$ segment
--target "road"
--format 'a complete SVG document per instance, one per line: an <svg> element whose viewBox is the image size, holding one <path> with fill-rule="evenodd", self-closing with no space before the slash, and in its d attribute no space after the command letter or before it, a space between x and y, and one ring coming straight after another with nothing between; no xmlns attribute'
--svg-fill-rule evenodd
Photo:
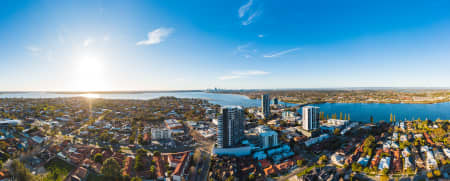
<svg viewBox="0 0 450 181"><path fill-rule="evenodd" d="M288 174L283 176L278 179L279 181L283 181L287 180L293 176L294 176L306 169L309 166L303 166L305 167L301 167L296 169L292 171Z"/></svg>

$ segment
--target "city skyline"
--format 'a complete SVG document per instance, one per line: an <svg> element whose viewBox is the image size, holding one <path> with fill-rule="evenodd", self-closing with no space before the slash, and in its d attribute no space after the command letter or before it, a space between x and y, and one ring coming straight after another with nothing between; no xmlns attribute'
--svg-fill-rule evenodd
<svg viewBox="0 0 450 181"><path fill-rule="evenodd" d="M63 2L45 1L0 1L0 38L3 42L0 46L0 91L93 91L198 90L217 87L231 89L323 88L360 87L450 87L449 56L450 38L450 2L444 1L396 1L360 2L356 1L340 2L312 2L300 1L279 3L260 0L203 3L202 1L193 1L188 4L180 4L176 1L70 1Z"/></svg>

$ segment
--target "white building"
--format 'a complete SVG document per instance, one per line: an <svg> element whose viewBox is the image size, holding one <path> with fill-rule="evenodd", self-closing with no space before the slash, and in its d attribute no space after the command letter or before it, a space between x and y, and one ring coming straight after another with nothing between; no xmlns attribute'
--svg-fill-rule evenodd
<svg viewBox="0 0 450 181"><path fill-rule="evenodd" d="M391 158L389 157L385 157L381 159L378 167L379 170L382 170L386 168L389 169L390 162Z"/></svg>
<svg viewBox="0 0 450 181"><path fill-rule="evenodd" d="M170 139L171 137L171 131L169 129L165 128L152 128L151 131L152 139L157 139L155 140L164 139Z"/></svg>
<svg viewBox="0 0 450 181"><path fill-rule="evenodd" d="M331 159L332 163L338 166L343 166L344 164L345 158L345 154L341 153L333 153L335 154L331 155Z"/></svg>
<svg viewBox="0 0 450 181"><path fill-rule="evenodd" d="M315 144L324 140L330 137L328 134L323 134L318 137L312 138L306 141L305 140L305 144L308 148L311 145Z"/></svg>
<svg viewBox="0 0 450 181"><path fill-rule="evenodd" d="M282 119L286 121L295 121L296 119L295 112L291 111L283 111L282 114Z"/></svg>
<svg viewBox="0 0 450 181"><path fill-rule="evenodd" d="M278 134L277 132L272 130L268 127L263 125L264 126L259 126L256 128L255 128L259 135L261 145L263 149L269 148L273 147L278 146Z"/></svg>
<svg viewBox="0 0 450 181"><path fill-rule="evenodd" d="M304 106L302 109L303 122L303 126L302 124L304 130L313 130L318 129L320 125L319 116L320 109L319 107L311 106Z"/></svg>

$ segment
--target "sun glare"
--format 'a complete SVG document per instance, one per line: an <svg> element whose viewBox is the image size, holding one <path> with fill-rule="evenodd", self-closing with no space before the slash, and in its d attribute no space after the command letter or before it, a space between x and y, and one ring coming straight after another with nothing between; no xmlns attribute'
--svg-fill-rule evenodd
<svg viewBox="0 0 450 181"><path fill-rule="evenodd" d="M106 90L106 86L104 74L104 65L102 61L98 58L91 56L87 56L78 61L76 67L76 72L72 86L74 90L83 91L99 91Z"/></svg>
<svg viewBox="0 0 450 181"><path fill-rule="evenodd" d="M83 94L80 96L87 98L97 98L101 97L97 94L96 94L86 93L88 94Z"/></svg>

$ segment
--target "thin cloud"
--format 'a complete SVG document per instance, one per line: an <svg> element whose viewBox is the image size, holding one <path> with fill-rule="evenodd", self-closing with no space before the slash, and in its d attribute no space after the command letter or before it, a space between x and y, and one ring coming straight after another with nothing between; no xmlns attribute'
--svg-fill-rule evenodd
<svg viewBox="0 0 450 181"><path fill-rule="evenodd" d="M254 5L253 0L249 0L248 2L240 7L238 11L238 15L242 25L245 26L246 26L252 23L255 19L257 17L262 14L261 8L254 8Z"/></svg>
<svg viewBox="0 0 450 181"><path fill-rule="evenodd" d="M247 20L242 21L242 25L245 26L249 25L249 24L253 23L254 19L260 15L261 13L261 11L257 11L253 13L246 19Z"/></svg>
<svg viewBox="0 0 450 181"><path fill-rule="evenodd" d="M30 46L25 47L27 50L33 53L37 53L41 52L42 49L38 47L32 45Z"/></svg>
<svg viewBox="0 0 450 181"><path fill-rule="evenodd" d="M241 78L243 76L234 75L231 75L227 76L222 76L218 78L221 80L228 80Z"/></svg>
<svg viewBox="0 0 450 181"><path fill-rule="evenodd" d="M105 41L109 41L110 40L110 36L111 35L108 34L104 35L103 40Z"/></svg>
<svg viewBox="0 0 450 181"><path fill-rule="evenodd" d="M234 71L229 75L222 76L217 79L221 80L225 80L238 79L246 77L254 76L265 75L270 74L270 72L267 72L259 70L249 70L247 71Z"/></svg>
<svg viewBox="0 0 450 181"><path fill-rule="evenodd" d="M267 72L259 70L248 70L250 71L239 72L241 71L232 72L232 74L237 75L243 76L256 75L265 75L270 73L268 72Z"/></svg>
<svg viewBox="0 0 450 181"><path fill-rule="evenodd" d="M174 30L173 28L165 28L161 27L161 28L156 29L151 32L148 33L148 39L137 42L136 45L149 45L158 44L164 41Z"/></svg>
<svg viewBox="0 0 450 181"><path fill-rule="evenodd" d="M84 47L87 47L90 46L93 42L94 44L95 40L91 38L89 38L85 40L84 41L83 43Z"/></svg>
<svg viewBox="0 0 450 181"><path fill-rule="evenodd" d="M265 36L263 34L259 34L258 36L259 38L263 38Z"/></svg>
<svg viewBox="0 0 450 181"><path fill-rule="evenodd" d="M249 2L241 6L238 11L239 17L242 18L250 8L252 6L253 2L253 0L249 0Z"/></svg>
<svg viewBox="0 0 450 181"><path fill-rule="evenodd" d="M235 55L238 55L248 59L249 58L253 57L256 51L257 53L257 50L251 48L251 44L249 43L245 43L247 44L238 45L236 48Z"/></svg>
<svg viewBox="0 0 450 181"><path fill-rule="evenodd" d="M279 52L273 53L271 54L263 55L264 58L275 58L286 54L300 50L302 48L293 48L291 49L286 50Z"/></svg>

